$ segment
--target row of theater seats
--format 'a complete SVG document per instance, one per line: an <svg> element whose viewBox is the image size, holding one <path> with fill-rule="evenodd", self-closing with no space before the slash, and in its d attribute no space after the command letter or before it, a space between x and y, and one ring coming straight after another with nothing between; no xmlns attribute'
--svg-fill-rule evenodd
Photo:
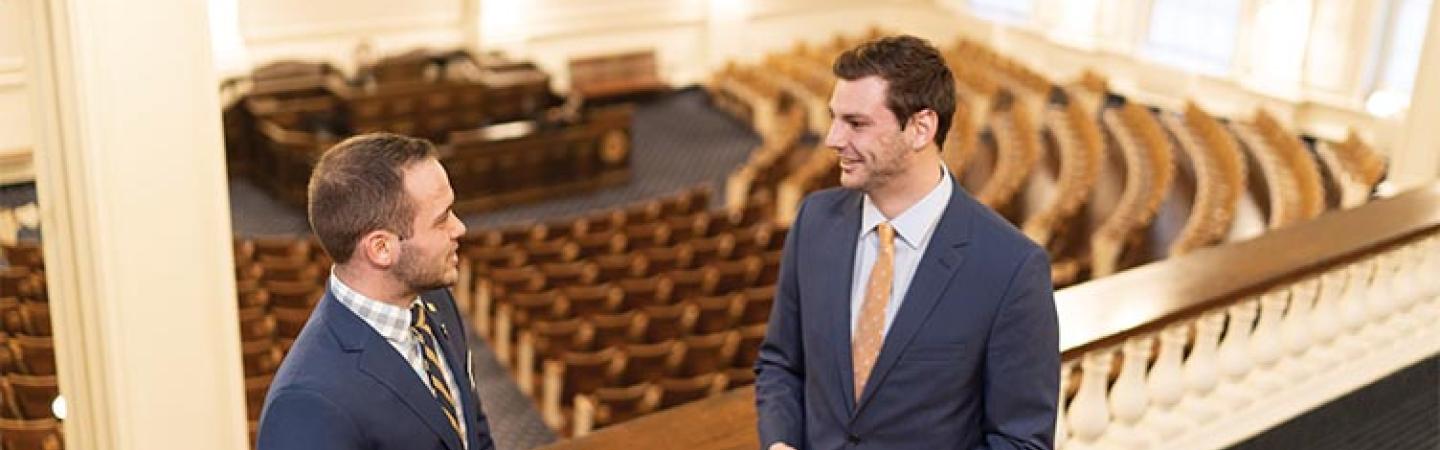
<svg viewBox="0 0 1440 450"><path fill-rule="evenodd" d="M709 188L697 187L658 199L547 224L524 225L480 233L463 244L467 271L475 281L473 312L478 333L489 338L500 360L511 367L522 391L534 397L548 423L565 434L589 432L575 425L604 426L638 415L644 408L631 410L610 401L637 400L613 396L617 391L655 398L651 409L671 406L750 382L749 373L773 299L775 280L786 230L774 224L767 206L735 210L709 208ZM589 408L575 408L576 402L588 402Z"/></svg>
<svg viewBox="0 0 1440 450"><path fill-rule="evenodd" d="M0 405L0 448L7 450L63 450L63 427L53 407L59 393L42 249L37 241L0 245L6 263L0 270L0 344L0 389L4 400Z"/></svg>
<svg viewBox="0 0 1440 450"><path fill-rule="evenodd" d="M235 239L234 244L238 314L246 395L247 413L252 445L266 394L280 363L322 296L331 262L315 241L309 239L285 237L269 237L252 239Z"/></svg>
<svg viewBox="0 0 1440 450"><path fill-rule="evenodd" d="M1191 102L1181 111L1167 111L1134 103L1108 91L1104 77L1088 71L1071 83L1056 83L1019 62L973 41L962 40L941 49L956 76L957 112L942 158L971 194L1009 220L1052 254L1052 277L1059 288L1156 260L1258 233L1235 219L1253 208L1268 219L1269 230L1313 218L1329 208L1358 206L1370 197L1384 173L1385 160L1352 132L1343 142L1327 142L1299 136L1261 109L1248 121L1215 118ZM794 130L823 136L826 120L815 120L834 82L815 79L841 51L883 32L875 30L855 38L840 36L819 45L801 43L752 65L729 64L713 76L710 88L718 106L751 123L765 140L726 185L731 207L743 207L747 199L766 197L774 201L780 223L790 220L805 193L834 185L834 151L811 148ZM1168 202L1179 216L1157 220Z"/></svg>

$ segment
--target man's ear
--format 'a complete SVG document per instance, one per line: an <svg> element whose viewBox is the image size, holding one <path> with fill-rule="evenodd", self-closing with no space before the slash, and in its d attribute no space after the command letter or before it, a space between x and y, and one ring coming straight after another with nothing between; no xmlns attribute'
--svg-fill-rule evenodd
<svg viewBox="0 0 1440 450"><path fill-rule="evenodd" d="M396 262L399 256L398 239L393 233L383 230L374 230L362 236L357 244L355 255L365 259L366 264L381 268L388 268Z"/></svg>
<svg viewBox="0 0 1440 450"><path fill-rule="evenodd" d="M910 140L909 143L913 150L917 151L921 150L930 144L933 140L938 128L938 115L932 109L924 109L911 116L911 134L907 136Z"/></svg>

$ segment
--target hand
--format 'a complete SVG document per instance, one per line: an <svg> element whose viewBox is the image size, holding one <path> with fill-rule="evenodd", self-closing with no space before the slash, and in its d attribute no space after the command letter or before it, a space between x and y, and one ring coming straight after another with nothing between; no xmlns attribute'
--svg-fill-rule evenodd
<svg viewBox="0 0 1440 450"><path fill-rule="evenodd" d="M788 444L782 442L776 442L771 445L768 450L796 450Z"/></svg>

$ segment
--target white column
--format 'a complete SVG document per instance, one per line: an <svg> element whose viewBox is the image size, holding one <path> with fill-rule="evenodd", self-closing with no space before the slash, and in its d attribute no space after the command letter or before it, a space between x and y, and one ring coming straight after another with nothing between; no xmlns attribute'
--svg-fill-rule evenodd
<svg viewBox="0 0 1440 450"><path fill-rule="evenodd" d="M1402 190L1434 181L1440 174L1440 128L1434 125L1440 122L1440 5L1431 5L1426 35L1405 121L1400 131L1400 136L1391 156L1389 178Z"/></svg>
<svg viewBox="0 0 1440 450"><path fill-rule="evenodd" d="M23 0L33 4L31 53L36 64L37 179L43 229L61 391L67 401L66 448L137 450L248 448L238 338L229 210L216 79L212 62L206 1L182 0L123 2L90 0Z"/></svg>

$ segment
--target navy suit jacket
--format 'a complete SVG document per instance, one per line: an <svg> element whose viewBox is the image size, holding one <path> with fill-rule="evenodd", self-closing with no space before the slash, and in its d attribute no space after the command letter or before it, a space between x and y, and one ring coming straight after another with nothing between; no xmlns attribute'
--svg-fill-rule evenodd
<svg viewBox="0 0 1440 450"><path fill-rule="evenodd" d="M786 241L775 302L757 363L756 398L762 449L781 441L802 450L862 449L1052 449L1059 385L1058 324L1046 252L956 185L885 340L859 402L853 395L850 306L854 259L862 213L862 192L846 189L830 189L811 194L803 204Z"/></svg>
<svg viewBox="0 0 1440 450"><path fill-rule="evenodd" d="M260 423L257 442L258 450L403 450L465 450L428 386L423 383L406 360L380 335L327 291L291 348L269 389ZM495 448L469 371L467 335L452 297L446 288L422 293L423 300L434 303L438 310L427 317L434 322L438 340L459 390L457 396L464 411L470 450L489 450Z"/></svg>

